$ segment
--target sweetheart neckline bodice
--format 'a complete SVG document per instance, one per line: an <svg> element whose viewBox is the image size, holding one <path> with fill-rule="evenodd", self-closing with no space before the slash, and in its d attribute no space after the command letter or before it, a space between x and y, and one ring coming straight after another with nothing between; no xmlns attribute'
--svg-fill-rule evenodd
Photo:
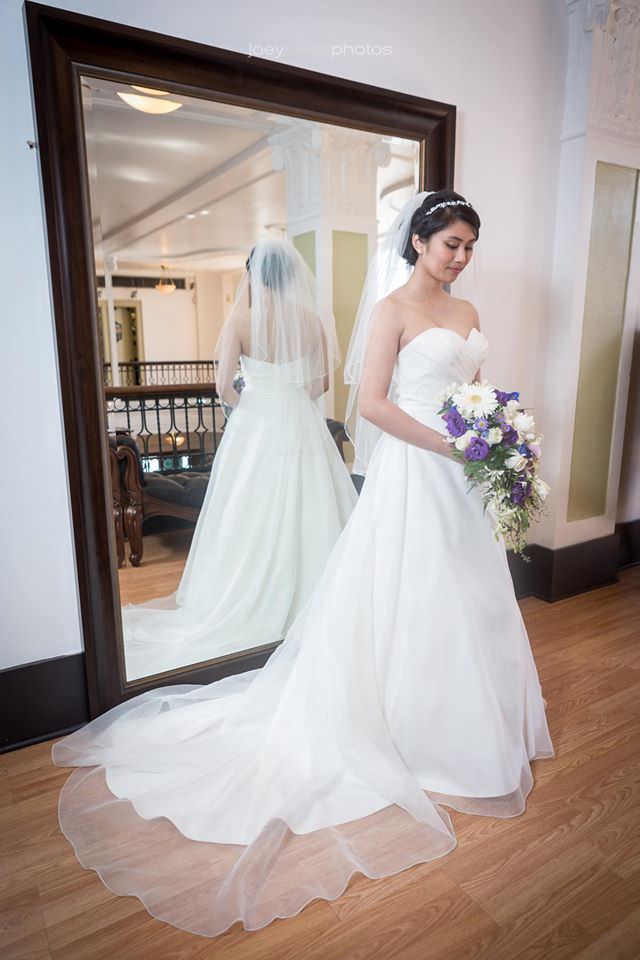
<svg viewBox="0 0 640 960"><path fill-rule="evenodd" d="M452 334L464 343L469 343L474 332L485 339L484 334L477 327L472 327L467 336L465 337L450 328L435 325L425 329L412 338L407 344L398 351L398 356L405 352L415 341L422 338L428 333L435 331L439 331Z"/></svg>

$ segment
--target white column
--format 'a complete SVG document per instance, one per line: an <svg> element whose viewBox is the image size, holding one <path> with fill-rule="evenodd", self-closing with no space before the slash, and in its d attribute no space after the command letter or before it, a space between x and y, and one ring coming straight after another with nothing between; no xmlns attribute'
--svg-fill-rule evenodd
<svg viewBox="0 0 640 960"><path fill-rule="evenodd" d="M285 171L288 210L287 219L288 239L311 232L315 235L316 279L320 311L332 311L334 299L333 278L333 231L352 232L367 236L370 257L377 243L378 167L388 165L391 157L389 144L379 135L362 131L296 122L295 127L283 123L271 136L273 169ZM334 378L325 401L325 415L334 416Z"/></svg>
<svg viewBox="0 0 640 960"><path fill-rule="evenodd" d="M548 503L549 515L534 530L532 540L553 549L613 533L615 522L615 502L611 502L604 516L566 522L581 346L596 165L598 160L640 168L640 6L636 0L567 0L569 38L564 117L560 143L555 224L550 224L549 235L554 241L549 324L545 337L544 368L539 371L537 423L544 434L542 476L553 486ZM624 395L616 410L612 456L619 458L626 403ZM622 357L621 371L628 358ZM627 348L628 338L623 341L623 349Z"/></svg>

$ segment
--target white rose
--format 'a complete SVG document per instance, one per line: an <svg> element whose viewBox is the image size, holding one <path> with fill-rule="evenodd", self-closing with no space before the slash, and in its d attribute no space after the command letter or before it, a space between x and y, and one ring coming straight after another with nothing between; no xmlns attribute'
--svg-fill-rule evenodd
<svg viewBox="0 0 640 960"><path fill-rule="evenodd" d="M523 470L527 464L527 460L525 456L519 453L514 451L505 460L505 464L508 468L513 469L519 472Z"/></svg>
<svg viewBox="0 0 640 960"><path fill-rule="evenodd" d="M455 441L455 446L457 450L463 451L465 450L472 438L478 436L478 432L471 430L467 430L462 436L458 437Z"/></svg>
<svg viewBox="0 0 640 960"><path fill-rule="evenodd" d="M494 427L489 430L485 439L490 445L494 445L500 443L502 439L502 430L498 427Z"/></svg>
<svg viewBox="0 0 640 960"><path fill-rule="evenodd" d="M512 419L512 424L514 428L523 433L526 433L534 430L535 424L532 416L523 412L517 412Z"/></svg>

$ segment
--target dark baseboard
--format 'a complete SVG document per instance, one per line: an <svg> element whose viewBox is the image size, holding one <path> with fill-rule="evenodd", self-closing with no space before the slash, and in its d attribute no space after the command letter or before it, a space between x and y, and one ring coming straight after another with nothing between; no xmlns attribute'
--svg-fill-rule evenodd
<svg viewBox="0 0 640 960"><path fill-rule="evenodd" d="M621 523L616 525L615 531L619 536L619 541L620 545L618 563L620 568L640 563L640 519Z"/></svg>
<svg viewBox="0 0 640 960"><path fill-rule="evenodd" d="M608 536L554 550L535 544L528 546L525 553L531 557L529 564L508 551L508 559L518 600L532 595L550 603L618 581L617 572L619 566L620 536L617 531Z"/></svg>
<svg viewBox="0 0 640 960"><path fill-rule="evenodd" d="M0 753L64 735L84 724L89 718L83 653L24 665L0 671ZM618 568L640 562L640 519L616 526L615 534L553 551L536 543L526 548L531 561L527 563L509 551L507 555L517 599L533 596L552 602L616 582ZM184 677L164 678L163 684L184 683L209 683L229 673L262 667L271 653L265 653L252 654L235 663L232 669L228 662L205 667Z"/></svg>
<svg viewBox="0 0 640 960"><path fill-rule="evenodd" d="M0 753L61 735L83 725L89 718L83 653L78 654L39 661L0 671Z"/></svg>

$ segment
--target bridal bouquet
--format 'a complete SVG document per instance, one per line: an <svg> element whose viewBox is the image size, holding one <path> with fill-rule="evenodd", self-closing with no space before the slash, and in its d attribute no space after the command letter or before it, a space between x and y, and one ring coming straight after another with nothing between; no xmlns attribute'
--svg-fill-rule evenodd
<svg viewBox="0 0 640 960"><path fill-rule="evenodd" d="M538 475L541 436L536 434L534 419L519 406L519 391L508 393L497 389L486 380L470 383L450 384L440 397L441 407L438 412L446 423L448 434L446 438L455 447L454 458L464 465L465 474L471 485L479 488L484 502L483 513L489 507L496 524L496 540L501 533L506 544L527 561L531 560L524 552L527 528L543 511L543 503L550 488Z"/></svg>

